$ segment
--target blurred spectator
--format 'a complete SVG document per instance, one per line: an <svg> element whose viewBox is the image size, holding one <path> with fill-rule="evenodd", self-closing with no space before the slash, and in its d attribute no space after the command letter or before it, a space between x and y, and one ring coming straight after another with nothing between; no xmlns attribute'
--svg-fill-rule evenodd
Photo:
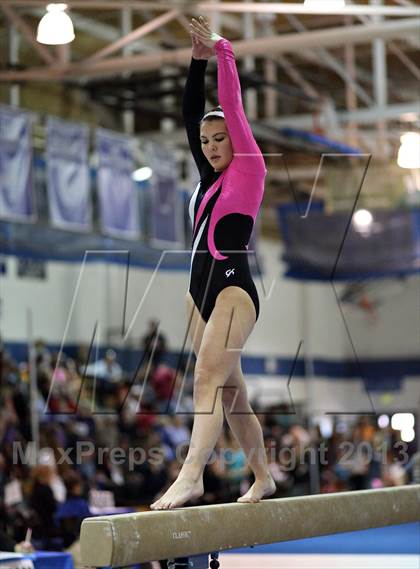
<svg viewBox="0 0 420 569"><path fill-rule="evenodd" d="M42 540L44 546L48 548L51 539L57 535L54 523L54 517L57 507L57 503L50 485L53 481L54 471L50 465L43 464L33 467L31 474L32 488L30 494L29 503L36 515L32 527L34 540Z"/></svg>
<svg viewBox="0 0 420 569"><path fill-rule="evenodd" d="M60 353L54 352L51 357L51 361L52 381L54 386L60 385L65 385L68 379L67 366L67 358L64 353Z"/></svg>
<svg viewBox="0 0 420 569"><path fill-rule="evenodd" d="M144 360L146 367L151 360L151 367L154 368L161 363L167 349L167 343L166 338L159 330L159 321L151 318L148 323L148 329L141 341L141 346L144 352Z"/></svg>
<svg viewBox="0 0 420 569"><path fill-rule="evenodd" d="M0 359L2 372L2 376L0 382L0 386L12 385L16 385L19 380L19 368L10 356L9 352L2 350L4 351L0 351Z"/></svg>
<svg viewBox="0 0 420 569"><path fill-rule="evenodd" d="M164 364L160 364L155 370L152 375L152 385L155 395L157 406L162 411L166 410L169 403L176 406L175 389L175 380L176 374L175 370Z"/></svg>
<svg viewBox="0 0 420 569"><path fill-rule="evenodd" d="M34 344L37 370L38 373L48 373L51 369L52 365L51 364L51 354L46 345L45 341L41 339L37 339Z"/></svg>
<svg viewBox="0 0 420 569"><path fill-rule="evenodd" d="M0 552L7 552L26 553L30 553L34 551L33 545L29 542L25 541L17 543L6 534L0 530Z"/></svg>
<svg viewBox="0 0 420 569"><path fill-rule="evenodd" d="M361 416L359 421L355 428L356 433L353 434L353 440L358 440L372 443L371 442L374 440L375 432L376 428L372 421L371 417L367 416Z"/></svg>
<svg viewBox="0 0 420 569"><path fill-rule="evenodd" d="M112 349L108 349L105 354L105 358L99 360L94 363L87 366L85 375L94 376L98 379L104 380L110 382L119 382L122 378L123 373L121 367L116 360L117 356L116 352Z"/></svg>
<svg viewBox="0 0 420 569"><path fill-rule="evenodd" d="M177 449L179 447L183 445L187 445L190 439L191 433L189 429L186 426L182 415L176 414L172 417L166 416L167 424L162 428L163 436L163 441L168 443L173 449Z"/></svg>
<svg viewBox="0 0 420 569"><path fill-rule="evenodd" d="M420 451L416 451L413 455L407 464L405 468L406 472L411 475L411 482L414 484L420 484Z"/></svg>
<svg viewBox="0 0 420 569"><path fill-rule="evenodd" d="M228 501L228 489L226 483L226 477L225 464L221 457L221 450L225 445L225 439L223 433L216 445L214 454L205 469L203 479L205 492L202 498L202 502L205 504L209 504L222 503Z"/></svg>
<svg viewBox="0 0 420 569"><path fill-rule="evenodd" d="M123 378L123 371L121 365L116 361L117 355L113 349L108 349L105 354L105 358L97 361L91 364L86 367L85 375L94 378L93 387L94 387L93 396L95 401L97 400L99 406L103 408L109 405L108 398L113 398L117 389Z"/></svg>
<svg viewBox="0 0 420 569"><path fill-rule="evenodd" d="M55 514L55 519L60 530L60 535L62 536L65 547L69 547L80 537L80 527L83 519L91 516L87 500L83 498L83 484L80 475L74 471L69 471L64 478L64 482L66 489L66 498L64 502L59 505Z"/></svg>
<svg viewBox="0 0 420 569"><path fill-rule="evenodd" d="M80 459L78 463L78 468L81 475L86 480L89 485L93 485L95 482L97 474L97 459L94 445L90 446L91 447L86 447L82 453L80 453Z"/></svg>
<svg viewBox="0 0 420 569"><path fill-rule="evenodd" d="M275 438L268 437L265 441L267 455L268 467L271 474L273 478L276 483L278 490L284 490L291 486L293 482L291 477L282 469L278 460L277 459L277 453L278 449ZM277 492L275 496L277 496Z"/></svg>
<svg viewBox="0 0 420 569"><path fill-rule="evenodd" d="M243 493L244 489L243 483L247 478L250 472L245 453L234 436L229 432L226 436L226 447L224 450L224 454L226 478L230 495L234 499Z"/></svg>
<svg viewBox="0 0 420 569"><path fill-rule="evenodd" d="M387 463L383 467L383 473L382 477L383 483L385 487L390 487L402 485L406 484L407 475L405 470L403 466L397 462L394 462L394 458L391 452L387 454Z"/></svg>

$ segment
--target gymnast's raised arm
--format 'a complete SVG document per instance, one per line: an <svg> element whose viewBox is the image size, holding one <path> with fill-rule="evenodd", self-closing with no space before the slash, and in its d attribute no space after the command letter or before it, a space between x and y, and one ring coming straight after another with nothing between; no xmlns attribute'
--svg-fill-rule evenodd
<svg viewBox="0 0 420 569"><path fill-rule="evenodd" d="M208 59L214 54L213 49L207 47L199 42L192 36L193 47L192 56L187 78L184 89L182 105L183 118L191 151L200 174L200 179L211 173L212 169L208 161L202 151L200 137L200 122L204 114L205 104L205 75Z"/></svg>
<svg viewBox="0 0 420 569"><path fill-rule="evenodd" d="M230 42L226 39L211 31L207 23L203 18L198 21L192 18L191 31L202 43L214 49L217 57L218 71L218 99L223 111L226 124L231 140L234 156L232 167L247 174L265 175L266 171L263 157L254 137L243 108L240 83L233 51Z"/></svg>
<svg viewBox="0 0 420 569"><path fill-rule="evenodd" d="M234 168L247 173L264 175L266 171L263 157L254 137L244 111L242 100L240 83L233 51L230 42L224 38L220 38L215 45L218 67L218 98L223 110L234 153Z"/></svg>

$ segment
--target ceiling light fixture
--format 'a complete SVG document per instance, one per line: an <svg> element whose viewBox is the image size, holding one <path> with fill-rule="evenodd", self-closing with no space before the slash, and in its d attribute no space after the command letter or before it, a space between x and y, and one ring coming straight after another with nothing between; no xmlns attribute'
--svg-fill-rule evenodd
<svg viewBox="0 0 420 569"><path fill-rule="evenodd" d="M46 8L47 12L39 22L37 34L37 40L39 43L51 45L63 45L72 42L75 38L74 27L70 17L66 12L67 4L48 4Z"/></svg>

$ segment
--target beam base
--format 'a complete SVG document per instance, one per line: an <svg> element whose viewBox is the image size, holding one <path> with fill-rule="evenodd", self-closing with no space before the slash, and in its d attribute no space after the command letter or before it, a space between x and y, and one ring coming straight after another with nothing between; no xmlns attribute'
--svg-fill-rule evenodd
<svg viewBox="0 0 420 569"><path fill-rule="evenodd" d="M220 565L219 560L218 562L219 553L210 553L210 563L209 560L209 554L194 556L172 559L168 560L168 569L219 569Z"/></svg>

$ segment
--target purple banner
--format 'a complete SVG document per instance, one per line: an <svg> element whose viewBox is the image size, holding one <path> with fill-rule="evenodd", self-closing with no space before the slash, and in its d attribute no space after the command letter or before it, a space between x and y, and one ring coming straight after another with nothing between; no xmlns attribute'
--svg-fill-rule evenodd
<svg viewBox="0 0 420 569"><path fill-rule="evenodd" d="M125 239L139 239L138 197L132 177L134 166L134 162L130 138L126 136L103 129L97 129L96 134L96 149L98 157L98 168L97 179L102 231L109 235Z"/></svg>
<svg viewBox="0 0 420 569"><path fill-rule="evenodd" d="M145 149L148 165L152 168L153 172L150 182L151 246L158 248L176 248L181 246L183 242L183 213L181 196L178 190L178 182L179 178L178 165L172 151L160 144L149 142Z"/></svg>
<svg viewBox="0 0 420 569"><path fill-rule="evenodd" d="M91 231L92 221L90 190L90 183L88 157L89 131L88 127L82 125L71 123L50 117L47 122L47 186L48 190L50 214L52 225L61 228L82 231Z"/></svg>
<svg viewBox="0 0 420 569"><path fill-rule="evenodd" d="M30 114L8 107L0 106L0 218L21 221L34 221L36 217L33 188L33 163L31 123Z"/></svg>

